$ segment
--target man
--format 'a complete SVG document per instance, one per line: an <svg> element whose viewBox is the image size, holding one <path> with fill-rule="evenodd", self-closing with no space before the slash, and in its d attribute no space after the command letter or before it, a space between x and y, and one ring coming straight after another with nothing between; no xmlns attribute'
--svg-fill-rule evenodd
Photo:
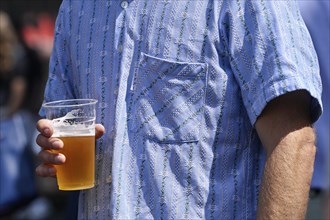
<svg viewBox="0 0 330 220"><path fill-rule="evenodd" d="M50 63L50 73L45 95L45 101L72 98L95 98L99 100L98 112L98 125L96 129L98 137L105 133L97 142L96 169L96 187L80 192L78 219L254 219L299 219L304 218L315 152L314 143L315 139L311 124L319 117L321 110L320 98L321 88L316 55L306 28L303 23L296 3L284 1L123 1L68 1L63 2L57 19L54 51ZM36 169L40 176L53 176L57 173L52 164L63 164L66 156L52 153L48 150L65 147L59 140L51 137L52 131L47 121L41 120L37 125L40 132L37 142L44 149L39 153L43 163Z"/></svg>
<svg viewBox="0 0 330 220"><path fill-rule="evenodd" d="M311 35L318 57L323 88L322 96L323 108L323 114L315 125L317 137L317 150L314 168L314 172L311 184L311 194L307 215L307 219L330 219L329 210L330 201L329 192L330 188L329 171L330 152L329 129L330 124L329 119L329 107L330 101L329 97L330 75L330 50L329 52L330 44L330 32L329 28L330 24L330 2L326 0L319 0L317 1L299 1L299 5L301 10L301 13Z"/></svg>

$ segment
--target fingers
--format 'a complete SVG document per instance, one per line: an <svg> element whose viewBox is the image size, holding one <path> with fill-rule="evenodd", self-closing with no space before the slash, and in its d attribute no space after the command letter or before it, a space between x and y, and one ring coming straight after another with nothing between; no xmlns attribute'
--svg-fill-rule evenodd
<svg viewBox="0 0 330 220"><path fill-rule="evenodd" d="M39 165L36 169L36 173L38 176L45 177L55 177L56 175L56 170L54 166L55 164L59 165L65 163L66 159L64 155L63 154L55 153L50 152L52 151L47 150L43 150L39 152L38 157L42 160L42 164Z"/></svg>
<svg viewBox="0 0 330 220"><path fill-rule="evenodd" d="M51 137L53 133L53 129L52 128L49 120L45 119L42 119L37 122L37 128L40 133L40 135L46 137L50 138ZM96 139L100 138L105 133L105 129L103 125L99 124L96 124L95 127L95 133ZM37 139L41 144L37 142L40 146L44 146L42 145L40 145L44 143L44 142L43 138L39 137L39 140Z"/></svg>
<svg viewBox="0 0 330 220"><path fill-rule="evenodd" d="M40 165L36 168L36 171L35 169L37 175L43 177L52 177L56 176L56 169L51 165L42 164Z"/></svg>
<svg viewBox="0 0 330 220"><path fill-rule="evenodd" d="M65 163L65 161L66 159L64 155L59 153L54 153L50 151L46 150L43 150L39 152L38 157L42 160L44 164L55 164L59 165Z"/></svg>
<svg viewBox="0 0 330 220"><path fill-rule="evenodd" d="M38 121L36 126L38 131L40 132L40 134L46 137L51 137L53 133L53 131L50 121L46 119L42 119Z"/></svg>
<svg viewBox="0 0 330 220"><path fill-rule="evenodd" d="M53 150L58 150L63 148L63 143L60 139L56 138L52 138L53 131L50 120L44 119L42 119L38 121L36 127L38 128L37 129L40 133L37 137L36 142L40 147L46 150L55 149Z"/></svg>
<svg viewBox="0 0 330 220"><path fill-rule="evenodd" d="M104 126L100 124L96 124L95 127L95 138L97 139L101 137L102 137L105 132L105 130Z"/></svg>
<svg viewBox="0 0 330 220"><path fill-rule="evenodd" d="M50 121L45 119L42 119L38 121L36 126L38 131L41 133L36 137L36 142L42 149L38 155L39 159L43 162L36 169L36 174L43 177L54 176L56 175L56 170L54 166L52 165L59 164L63 164L65 161L66 157L62 154L52 152L51 150L58 150L62 149L64 145L62 141L60 139L52 137L53 131Z"/></svg>
<svg viewBox="0 0 330 220"><path fill-rule="evenodd" d="M56 138L50 138L46 137L41 134L40 133L37 137L36 142L40 147L46 150L51 150L49 149L58 150L62 149L64 144L63 143L60 139Z"/></svg>

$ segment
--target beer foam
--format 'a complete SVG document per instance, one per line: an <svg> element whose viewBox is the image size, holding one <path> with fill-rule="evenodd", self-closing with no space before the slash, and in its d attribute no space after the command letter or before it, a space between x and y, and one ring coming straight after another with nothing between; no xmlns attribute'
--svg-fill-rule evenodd
<svg viewBox="0 0 330 220"><path fill-rule="evenodd" d="M81 109L76 109L78 110L73 110L65 115L65 116L58 118L56 118L51 121L53 129L54 130L53 137L77 136L94 136L95 134L95 117L87 117Z"/></svg>

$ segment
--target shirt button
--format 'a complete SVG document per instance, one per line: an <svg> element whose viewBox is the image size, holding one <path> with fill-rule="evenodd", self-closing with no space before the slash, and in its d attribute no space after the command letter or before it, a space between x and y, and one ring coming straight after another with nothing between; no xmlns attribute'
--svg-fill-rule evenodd
<svg viewBox="0 0 330 220"><path fill-rule="evenodd" d="M122 1L121 3L121 7L124 9L126 9L128 6L128 2L126 1Z"/></svg>
<svg viewBox="0 0 330 220"><path fill-rule="evenodd" d="M106 179L106 183L111 183L112 181L112 177L110 176L109 175Z"/></svg>

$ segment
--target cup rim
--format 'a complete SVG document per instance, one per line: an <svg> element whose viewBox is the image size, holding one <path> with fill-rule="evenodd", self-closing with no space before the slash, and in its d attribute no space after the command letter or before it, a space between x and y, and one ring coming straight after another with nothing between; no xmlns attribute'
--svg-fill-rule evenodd
<svg viewBox="0 0 330 220"><path fill-rule="evenodd" d="M48 102L43 103L42 106L44 108L57 108L62 107L60 108L73 107L77 107L91 105L95 104L99 101L95 99L65 99L63 100L59 100ZM78 104L77 103L71 104L68 103L72 103L75 102L82 102ZM61 104L62 103L64 104Z"/></svg>

